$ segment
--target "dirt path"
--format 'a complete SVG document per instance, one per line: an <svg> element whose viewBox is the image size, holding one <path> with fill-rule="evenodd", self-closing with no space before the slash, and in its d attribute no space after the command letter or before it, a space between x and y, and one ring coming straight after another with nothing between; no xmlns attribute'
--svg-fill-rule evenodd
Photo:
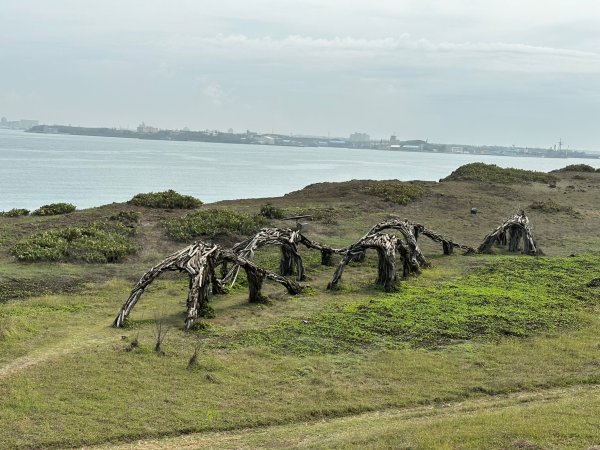
<svg viewBox="0 0 600 450"><path fill-rule="evenodd" d="M423 424L450 416L473 415L480 413L491 413L514 409L522 409L526 407L547 404L563 400L569 400L583 396L600 396L600 385L581 385L564 388L547 389L529 392L522 392L468 400L438 405L431 405L400 409L391 409L311 422L303 422L222 432L195 433L171 437L160 438L115 445L108 444L92 447L82 447L82 450L101 450L106 449L129 450L167 450L182 449L186 450L205 449L298 448L307 447L313 448L323 444L323 439L335 439L335 435L345 433L348 429L354 432L369 431L382 424L391 426L395 423L409 421L414 424Z"/></svg>
<svg viewBox="0 0 600 450"><path fill-rule="evenodd" d="M100 328L96 330L82 329L81 333L76 333L69 336L69 338L58 342L50 346L37 348L28 354L17 358L7 364L0 366L0 381L20 373L25 370L31 367L60 357L83 348L115 340L114 336L100 336L95 333L90 334L91 331L100 331Z"/></svg>

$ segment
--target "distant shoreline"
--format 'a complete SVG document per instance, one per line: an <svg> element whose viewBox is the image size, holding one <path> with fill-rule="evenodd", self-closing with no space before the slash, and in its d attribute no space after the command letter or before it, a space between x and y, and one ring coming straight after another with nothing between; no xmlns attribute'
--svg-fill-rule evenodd
<svg viewBox="0 0 600 450"><path fill-rule="evenodd" d="M249 131L241 134L212 131L170 130L160 130L148 127L151 131L136 131L124 129L77 127L58 125L38 125L25 131L29 133L77 135L82 136L108 137L164 141L199 142L234 144L271 145L297 147L321 147L380 150L394 152L459 154L546 158L569 158L600 159L600 153L588 153L584 151L573 150L532 148L522 148L498 146L478 146L455 144L436 144L420 140L398 141L373 141L353 142L339 138L310 137L290 136L274 134L260 134Z"/></svg>

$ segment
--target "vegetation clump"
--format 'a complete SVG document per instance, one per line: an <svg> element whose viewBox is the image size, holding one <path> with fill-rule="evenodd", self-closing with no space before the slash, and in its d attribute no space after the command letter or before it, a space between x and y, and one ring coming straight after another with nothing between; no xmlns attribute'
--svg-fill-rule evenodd
<svg viewBox="0 0 600 450"><path fill-rule="evenodd" d="M554 213L563 212L569 214L576 214L575 210L570 206L566 205L561 205L554 201L550 199L546 201L536 201L529 205L529 208L535 210L545 213Z"/></svg>
<svg viewBox="0 0 600 450"><path fill-rule="evenodd" d="M141 213L134 211L122 211L118 213L110 216L109 219L111 221L117 222L129 227L133 227L138 224L141 218Z"/></svg>
<svg viewBox="0 0 600 450"><path fill-rule="evenodd" d="M260 215L268 219L281 219L285 217L285 213L283 209L275 207L271 203L267 203L261 207Z"/></svg>
<svg viewBox="0 0 600 450"><path fill-rule="evenodd" d="M555 183L559 180L556 176L548 173L521 169L509 168L502 168L494 164L478 163L465 164L458 168L445 178L439 181L468 181L491 182L505 184L510 184L522 182Z"/></svg>
<svg viewBox="0 0 600 450"><path fill-rule="evenodd" d="M31 262L49 261L60 262L113 263L122 261L125 256L135 253L136 248L130 237L131 230L122 224L112 224L94 223L88 226L74 227L69 227L61 229L41 232L21 240L9 252L20 261Z"/></svg>
<svg viewBox="0 0 600 450"><path fill-rule="evenodd" d="M386 201L395 203L401 205L406 205L415 200L421 198L425 191L422 187L415 184L396 181L392 181L388 182L381 182L373 184L366 189L366 193L380 198Z"/></svg>
<svg viewBox="0 0 600 450"><path fill-rule="evenodd" d="M596 169L593 167L589 165L585 164L570 164L572 165L568 165L563 168L556 170L556 172L585 172L589 173L600 172L600 169Z"/></svg>
<svg viewBox="0 0 600 450"><path fill-rule="evenodd" d="M73 204L67 203L51 203L53 204L44 205L30 213L35 216L47 216L60 215L69 213L73 212L77 209Z"/></svg>
<svg viewBox="0 0 600 450"><path fill-rule="evenodd" d="M259 215L254 216L248 214L225 210L217 209L209 209L186 215L181 218L176 218L163 221L163 223L166 228L168 236L177 241L188 241L198 238L213 238L219 235L231 233L231 234L248 235L253 234L268 223L266 219Z"/></svg>
<svg viewBox="0 0 600 450"><path fill-rule="evenodd" d="M26 209L20 208L14 208L8 211L4 211L0 212L0 217L16 217L25 216L29 215L30 211Z"/></svg>
<svg viewBox="0 0 600 450"><path fill-rule="evenodd" d="M166 190L168 191L160 192L140 193L135 195L128 203L133 205L152 208L175 209L191 209L196 208L202 205L202 202L197 198L187 195L180 194L173 190Z"/></svg>

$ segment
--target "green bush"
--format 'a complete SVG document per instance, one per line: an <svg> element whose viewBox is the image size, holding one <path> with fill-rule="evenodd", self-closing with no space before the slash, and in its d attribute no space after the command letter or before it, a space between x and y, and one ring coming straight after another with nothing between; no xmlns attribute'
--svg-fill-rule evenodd
<svg viewBox="0 0 600 450"><path fill-rule="evenodd" d="M380 198L384 200L402 205L406 205L415 200L419 199L424 193L424 189L416 184L406 183L398 181L394 181L390 182L380 182L372 185L366 189L366 193Z"/></svg>
<svg viewBox="0 0 600 450"><path fill-rule="evenodd" d="M267 203L261 207L260 214L262 216L269 219L281 219L285 217L284 210L280 208L274 207L271 203Z"/></svg>
<svg viewBox="0 0 600 450"><path fill-rule="evenodd" d="M587 172L591 173L595 172L600 171L600 169L598 170L591 166L586 164L571 164L573 165L568 165L565 167L557 170L557 172Z"/></svg>
<svg viewBox="0 0 600 450"><path fill-rule="evenodd" d="M112 221L117 222L130 227L135 226L140 221L141 217L141 213L134 211L122 211L109 217L109 220Z"/></svg>
<svg viewBox="0 0 600 450"><path fill-rule="evenodd" d="M25 216L29 215L29 210L25 209L17 208L13 208L12 210L0 212L0 216L5 217L14 217Z"/></svg>
<svg viewBox="0 0 600 450"><path fill-rule="evenodd" d="M167 230L167 234L173 239L179 241L188 241L200 237L206 237L213 238L217 235L231 233L245 235L253 234L268 223L261 215L253 216L248 214L231 211L216 209L211 209L189 214L181 218L176 218L162 221Z"/></svg>
<svg viewBox="0 0 600 450"><path fill-rule="evenodd" d="M559 179L554 175L542 172L511 168L502 168L494 164L476 163L471 163L460 167L454 171L447 177L439 181L482 181L506 184L510 184L522 182L526 182L555 183Z"/></svg>
<svg viewBox="0 0 600 450"><path fill-rule="evenodd" d="M87 226L66 228L41 232L19 241L9 252L20 261L34 262L43 261L70 262L81 261L91 263L113 263L121 261L126 255L135 253L136 249L134 243L128 236L131 231L126 227L120 224L107 225L102 223L95 223Z"/></svg>
<svg viewBox="0 0 600 450"><path fill-rule="evenodd" d="M180 194L173 190L169 190L162 192L141 193L134 196L128 203L138 206L153 208L176 209L191 209L196 208L202 205L202 202L198 199L191 196Z"/></svg>
<svg viewBox="0 0 600 450"><path fill-rule="evenodd" d="M574 209L570 206L565 205L561 205L552 200L545 201L536 201L529 206L530 209L536 210L540 211L544 213L552 213L563 212L571 214L575 213Z"/></svg>
<svg viewBox="0 0 600 450"><path fill-rule="evenodd" d="M53 203L46 205L42 206L31 213L32 215L39 216L46 216L59 215L63 214L70 213L76 210L76 208L73 204L67 203Z"/></svg>

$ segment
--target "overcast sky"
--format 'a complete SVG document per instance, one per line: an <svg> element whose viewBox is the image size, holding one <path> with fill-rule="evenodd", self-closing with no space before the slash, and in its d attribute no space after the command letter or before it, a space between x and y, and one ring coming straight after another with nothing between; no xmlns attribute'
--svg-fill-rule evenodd
<svg viewBox="0 0 600 450"><path fill-rule="evenodd" d="M142 121L161 128L225 129L345 136L357 130L378 138L396 134L403 139L428 139L433 142L516 145L549 147L561 139L571 148L600 149L600 0L484 0L480 1L454 0L303 0L136 1L120 0L0 0L0 117L40 119L43 123L135 127Z"/></svg>

